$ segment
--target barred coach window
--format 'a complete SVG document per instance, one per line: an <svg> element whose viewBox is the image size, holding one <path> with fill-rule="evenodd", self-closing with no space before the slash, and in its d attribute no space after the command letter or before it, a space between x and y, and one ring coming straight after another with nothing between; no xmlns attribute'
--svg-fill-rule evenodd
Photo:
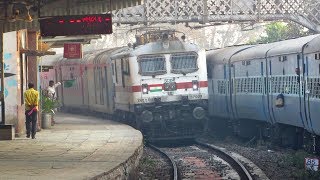
<svg viewBox="0 0 320 180"><path fill-rule="evenodd" d="M188 52L190 53L182 53L172 54L171 57L171 72L174 73L184 73L182 74L190 73L194 72L198 70L197 64L197 60L198 56L197 54L193 52Z"/></svg>
<svg viewBox="0 0 320 180"><path fill-rule="evenodd" d="M138 57L139 67L139 73L142 75L147 75L145 76L152 75L150 76L165 74L166 72L165 57L163 56L145 55Z"/></svg>

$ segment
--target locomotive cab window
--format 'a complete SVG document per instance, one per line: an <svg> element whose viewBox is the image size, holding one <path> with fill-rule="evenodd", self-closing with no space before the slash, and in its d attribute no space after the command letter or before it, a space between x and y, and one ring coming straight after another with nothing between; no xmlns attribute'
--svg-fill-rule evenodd
<svg viewBox="0 0 320 180"><path fill-rule="evenodd" d="M163 56L145 55L138 57L139 69L139 74L147 76L149 75L153 76L154 75L158 75L165 74L166 72L165 57Z"/></svg>
<svg viewBox="0 0 320 180"><path fill-rule="evenodd" d="M181 53L173 54L172 53L170 63L171 61L171 72L174 73L181 73L185 74L186 73L190 73L194 72L198 70L197 64L197 60L198 56L196 53L192 52L188 53Z"/></svg>

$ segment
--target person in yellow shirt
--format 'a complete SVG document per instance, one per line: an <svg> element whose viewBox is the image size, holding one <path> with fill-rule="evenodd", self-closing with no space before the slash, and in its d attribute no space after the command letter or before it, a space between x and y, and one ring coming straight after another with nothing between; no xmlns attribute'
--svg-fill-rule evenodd
<svg viewBox="0 0 320 180"><path fill-rule="evenodd" d="M38 107L39 97L39 92L34 89L34 84L32 83L28 83L28 90L26 90L24 94L25 104L26 126L26 130L27 138L30 138L30 131L31 129L31 133L32 139L35 139L36 132L37 118Z"/></svg>

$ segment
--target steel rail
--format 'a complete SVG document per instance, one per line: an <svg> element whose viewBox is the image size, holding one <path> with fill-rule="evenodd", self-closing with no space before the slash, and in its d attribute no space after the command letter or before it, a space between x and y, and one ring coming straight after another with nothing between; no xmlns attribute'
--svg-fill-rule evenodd
<svg viewBox="0 0 320 180"><path fill-rule="evenodd" d="M173 172L173 180L178 180L178 172L176 164L172 158L167 154L159 148L151 144L148 144L148 146L160 153L165 156L170 160L172 166Z"/></svg>
<svg viewBox="0 0 320 180"><path fill-rule="evenodd" d="M242 180L253 180L253 178L249 172L243 165L243 164L236 159L232 157L232 155L223 148L215 146L202 142L198 140L195 140L195 143L200 146L202 146L215 152L219 154L219 157L223 156L222 158L229 163L232 167L233 168L237 171L241 179Z"/></svg>

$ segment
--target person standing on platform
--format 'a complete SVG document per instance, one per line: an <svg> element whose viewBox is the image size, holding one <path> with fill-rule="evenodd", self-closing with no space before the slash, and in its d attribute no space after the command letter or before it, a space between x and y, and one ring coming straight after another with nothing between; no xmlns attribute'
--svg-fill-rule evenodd
<svg viewBox="0 0 320 180"><path fill-rule="evenodd" d="M53 101L55 101L57 98L56 94L56 90L55 89L62 84L59 82L55 84L53 80L50 80L49 83L49 85L47 89L47 94L49 98ZM51 124L52 125L56 124L55 123L54 119L54 115L52 115ZM56 109L53 110L56 111Z"/></svg>
<svg viewBox="0 0 320 180"><path fill-rule="evenodd" d="M59 82L55 84L53 80L50 80L49 83L49 85L47 89L48 97L52 100L56 100L56 98L57 98L55 89L62 84Z"/></svg>
<svg viewBox="0 0 320 180"><path fill-rule="evenodd" d="M24 94L25 102L25 106L26 124L26 130L27 138L30 138L30 130L32 139L35 139L36 131L38 108L39 96L39 92L34 89L34 84L32 83L28 83L28 90L26 90Z"/></svg>

